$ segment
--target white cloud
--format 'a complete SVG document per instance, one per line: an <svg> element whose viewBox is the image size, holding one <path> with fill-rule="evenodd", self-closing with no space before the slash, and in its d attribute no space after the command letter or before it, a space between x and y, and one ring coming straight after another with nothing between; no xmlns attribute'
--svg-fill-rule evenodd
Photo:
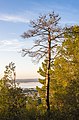
<svg viewBox="0 0 79 120"><path fill-rule="evenodd" d="M0 40L0 51L16 51L20 49L21 49L21 48L24 44L25 43L18 41L20 40L14 39L10 40Z"/></svg>
<svg viewBox="0 0 79 120"><path fill-rule="evenodd" d="M14 15L4 14L0 14L0 21L13 22L17 23L16 22L28 23L30 21L28 19L23 16L18 15Z"/></svg>
<svg viewBox="0 0 79 120"><path fill-rule="evenodd" d="M21 48L29 48L30 46L31 44L32 46L32 41L28 42L27 40L22 41L17 39L12 39L10 40L0 40L0 51L19 51L23 49Z"/></svg>

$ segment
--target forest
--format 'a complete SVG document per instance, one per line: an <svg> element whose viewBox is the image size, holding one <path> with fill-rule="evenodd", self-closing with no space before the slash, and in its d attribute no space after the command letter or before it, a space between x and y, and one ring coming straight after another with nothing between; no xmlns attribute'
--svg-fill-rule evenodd
<svg viewBox="0 0 79 120"><path fill-rule="evenodd" d="M41 59L42 62L37 72L40 74L39 82L43 85L40 89L37 85L36 90L38 92L34 92L32 96L28 94L24 94L24 91L20 87L16 85L16 78L15 63L11 62L10 64L5 67L4 75L2 79L0 81L0 120L79 120L79 27L78 25L68 26L60 26L60 22L61 18L54 12L50 12L52 13L41 15L37 18L39 19L33 20L30 22L30 26L31 25L28 31L24 32L21 36L23 38L29 40L29 38L31 38L35 39L34 44L30 49L24 48L26 49L22 49L21 53L23 57L24 56L29 55L29 57L32 57L33 62L34 62L38 63Z"/></svg>

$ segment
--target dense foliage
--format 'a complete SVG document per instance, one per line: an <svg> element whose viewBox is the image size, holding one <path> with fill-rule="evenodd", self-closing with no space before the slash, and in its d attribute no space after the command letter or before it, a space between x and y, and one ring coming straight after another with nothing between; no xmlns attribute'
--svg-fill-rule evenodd
<svg viewBox="0 0 79 120"><path fill-rule="evenodd" d="M50 72L51 76L50 87L50 101L51 111L57 115L59 120L60 117L61 119L74 120L79 119L79 66L78 68L79 64L79 26L73 26L73 27L65 29L64 40L61 46L58 47L59 54L57 56L54 61L51 65L51 69ZM45 99L46 79L46 62L45 60L42 64L42 68L39 68L39 73L43 78L44 79L39 79L39 82L43 84L43 87L41 88L37 88L42 100L43 106L45 106L45 102L46 98ZM55 118L56 120L56 117Z"/></svg>

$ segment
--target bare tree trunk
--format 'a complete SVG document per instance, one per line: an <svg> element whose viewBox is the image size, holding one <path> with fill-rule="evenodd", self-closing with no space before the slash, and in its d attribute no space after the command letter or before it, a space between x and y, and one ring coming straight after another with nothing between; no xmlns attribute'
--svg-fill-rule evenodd
<svg viewBox="0 0 79 120"><path fill-rule="evenodd" d="M16 78L16 74L17 73L13 72L14 77L13 81L14 87L16 87L16 83L15 82Z"/></svg>
<svg viewBox="0 0 79 120"><path fill-rule="evenodd" d="M50 105L49 96L50 82L50 69L51 55L51 41L50 28L48 30L49 34L48 35L48 57L47 70L47 76L46 86L47 88L46 93L46 97L47 111L51 110L50 109Z"/></svg>

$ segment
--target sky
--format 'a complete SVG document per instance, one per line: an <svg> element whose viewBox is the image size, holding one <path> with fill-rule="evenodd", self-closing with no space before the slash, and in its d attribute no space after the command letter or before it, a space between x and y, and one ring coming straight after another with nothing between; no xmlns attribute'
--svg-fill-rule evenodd
<svg viewBox="0 0 79 120"><path fill-rule="evenodd" d="M30 20L37 19L40 14L43 14L48 13L53 11L61 17L60 24L61 22L61 26L72 25L79 25L79 0L0 0L0 78L3 77L4 69L5 71L5 66L9 64L11 62L15 63L16 67L16 73L17 77L15 78L20 79L37 78L39 77L39 73L38 75L37 71L41 65L41 63L35 64L32 61L28 56L22 57L21 53L19 52L23 49L21 48L28 48L28 46L32 46L33 44L33 40L31 39L23 39L21 36L22 34L30 28Z"/></svg>

